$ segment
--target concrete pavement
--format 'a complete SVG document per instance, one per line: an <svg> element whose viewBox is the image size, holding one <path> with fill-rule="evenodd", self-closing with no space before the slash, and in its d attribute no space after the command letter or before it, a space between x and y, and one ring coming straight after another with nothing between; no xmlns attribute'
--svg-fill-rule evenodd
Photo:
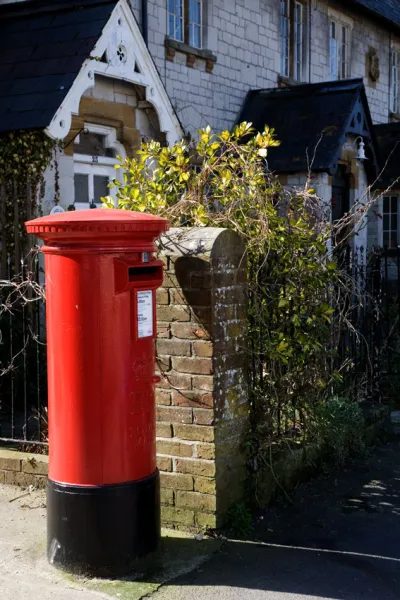
<svg viewBox="0 0 400 600"><path fill-rule="evenodd" d="M396 442L379 449L370 459L353 465L353 469L320 478L310 484L298 487L293 506L280 507L260 514L253 541L229 541L206 565L162 588L153 596L153 600L279 600L400 600L400 443Z"/></svg>
<svg viewBox="0 0 400 600"><path fill-rule="evenodd" d="M163 583L200 565L211 556L222 546L219 540L198 540L192 536L164 530L161 548L158 553L147 561L141 561L132 575L125 578L110 580L88 579L68 575L57 570L48 564L46 558L46 499L44 490L37 490L30 493L13 486L0 485L0 600L106 600L111 598L119 600L138 600L158 589Z"/></svg>
<svg viewBox="0 0 400 600"><path fill-rule="evenodd" d="M177 538L170 534L164 540L161 554L142 570L125 579L110 581L88 580L67 576L49 566L45 558L45 496L41 490L22 496L22 491L15 487L0 486L0 600L98 600L110 598L122 600L138 600L143 597L164 600L400 600L400 441L381 447L367 460L358 462L349 469L322 477L309 484L300 486L293 498L293 505L281 506L259 513L255 532L251 539L226 541L222 546L218 541L208 540L198 541L191 537Z"/></svg>

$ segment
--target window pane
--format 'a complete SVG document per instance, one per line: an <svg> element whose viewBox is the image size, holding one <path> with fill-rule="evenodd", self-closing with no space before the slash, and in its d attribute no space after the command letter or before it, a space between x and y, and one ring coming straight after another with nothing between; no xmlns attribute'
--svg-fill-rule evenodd
<svg viewBox="0 0 400 600"><path fill-rule="evenodd" d="M384 247L389 246L389 232L384 232L383 235L383 245Z"/></svg>
<svg viewBox="0 0 400 600"><path fill-rule="evenodd" d="M74 153L87 155L94 156L114 156L113 150L106 147L106 136L104 135L87 131L82 131L79 136L79 143L74 143Z"/></svg>
<svg viewBox="0 0 400 600"><path fill-rule="evenodd" d="M392 248L398 247L398 202L399 198L396 196L385 196L383 199L383 245Z"/></svg>
<svg viewBox="0 0 400 600"><path fill-rule="evenodd" d="M289 19L289 0L281 0L280 5L280 41L281 63L281 75L288 77L289 75L289 26L290 28Z"/></svg>
<svg viewBox="0 0 400 600"><path fill-rule="evenodd" d="M392 57L391 55L392 60L391 79L390 85L391 91L391 111L397 113L399 110L398 87L398 52L392 52Z"/></svg>
<svg viewBox="0 0 400 600"><path fill-rule="evenodd" d="M201 0L190 0L189 9L189 43L195 47L201 47L202 43L201 34L202 18L202 11Z"/></svg>
<svg viewBox="0 0 400 600"><path fill-rule="evenodd" d="M295 54L294 58L295 66L295 71L294 75L296 80L300 81L302 78L303 54L303 5L297 1L295 4L295 11L294 34L294 50Z"/></svg>
<svg viewBox="0 0 400 600"><path fill-rule="evenodd" d="M338 43L336 37L336 24L333 20L331 23L330 50L330 78L335 81L338 77Z"/></svg>
<svg viewBox="0 0 400 600"><path fill-rule="evenodd" d="M383 211L386 213L390 212L390 198L386 196L383 199Z"/></svg>
<svg viewBox="0 0 400 600"><path fill-rule="evenodd" d="M190 8L189 17L190 21L199 24L200 22L201 11L200 0L190 0Z"/></svg>
<svg viewBox="0 0 400 600"><path fill-rule="evenodd" d="M330 75L331 79L336 80L338 77L338 63L337 56L338 52L337 45L337 40L331 38L330 43Z"/></svg>
<svg viewBox="0 0 400 600"><path fill-rule="evenodd" d="M169 14L169 36L172 38L174 38L175 30L175 20L173 14Z"/></svg>
<svg viewBox="0 0 400 600"><path fill-rule="evenodd" d="M108 189L109 180L108 176L96 175L94 177L94 197L93 199L96 204L101 204L101 197L109 195L109 187Z"/></svg>
<svg viewBox="0 0 400 600"><path fill-rule="evenodd" d="M342 26L341 54L341 71L340 75L343 80L347 77L348 49L348 35L347 28Z"/></svg>
<svg viewBox="0 0 400 600"><path fill-rule="evenodd" d="M74 174L75 203L85 203L89 204L89 192L88 179L88 175L82 174Z"/></svg>
<svg viewBox="0 0 400 600"><path fill-rule="evenodd" d="M168 18L169 36L174 39L178 41L183 41L183 0L169 0L168 9Z"/></svg>
<svg viewBox="0 0 400 600"><path fill-rule="evenodd" d="M190 33L190 39L189 41L190 45L195 46L193 47L200 48L201 46L201 31L199 26L191 24Z"/></svg>

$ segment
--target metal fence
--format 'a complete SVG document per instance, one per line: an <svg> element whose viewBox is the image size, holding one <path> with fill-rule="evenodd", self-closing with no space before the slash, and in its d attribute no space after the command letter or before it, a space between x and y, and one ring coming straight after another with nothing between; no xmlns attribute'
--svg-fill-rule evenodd
<svg viewBox="0 0 400 600"><path fill-rule="evenodd" d="M326 296L320 300L329 302L335 310L330 330L327 334L326 343L329 347L326 357L320 365L317 359L308 365L312 369L320 368L330 379L329 393L333 395L348 395L357 400L371 400L381 402L399 400L398 393L400 381L400 249L375 248L368 251L362 247L353 248L349 246L335 256L340 268L341 284L335 289L326 289ZM250 352L252 359L249 370L250 384L262 412L269 415L268 430L271 435L278 437L301 430L304 425L301 403L296 393L292 393L286 383L291 383L290 372L291 364L286 365L279 361L271 361L266 365L263 349L269 336L268 326L257 325L250 320L252 331L250 338ZM262 280L261 271L256 269L260 289L266 289L275 284L275 301L281 297L281 290L285 291L285 276L274 275L274 279L269 278L267 263L263 268L266 274ZM262 309L256 305L262 300L250 291L250 309L257 313ZM303 392L306 403L311 404L315 400L312 389L302 387L308 391ZM300 376L296 382L297 388L301 388L302 382ZM289 336L291 319L287 319ZM272 372L271 387L267 386Z"/></svg>
<svg viewBox="0 0 400 600"><path fill-rule="evenodd" d="M353 396L378 401L395 399L397 384L400 378L400 249L375 248L367 252L362 248L347 251L345 269L349 277L349 290L345 301L349 304L347 312L348 324L340 338L337 355L337 365L345 365L345 385L353 392Z"/></svg>
<svg viewBox="0 0 400 600"><path fill-rule="evenodd" d="M8 278L0 281L0 442L18 442L20 447L40 450L47 443L47 388L45 330L45 305L40 284L40 271L38 255L31 252L27 259L21 261L21 274L13 276L12 271L11 257L8 258Z"/></svg>
<svg viewBox="0 0 400 600"><path fill-rule="evenodd" d="M377 400L397 399L400 380L400 250L375 249L367 253L361 247L355 251L349 251L343 259L349 278L349 289L343 300L347 305L347 317L352 327L343 327L343 332L339 339L336 360L345 376L344 385L355 396ZM45 450L47 443L47 387L45 321L45 304L40 285L41 270L37 253L31 255L21 263L22 271L18 276L12 276L11 259L8 260L9 278L0 281L0 442L13 442L27 449ZM259 376L259 365L253 364L253 379Z"/></svg>
<svg viewBox="0 0 400 600"><path fill-rule="evenodd" d="M387 400L398 401L398 385L400 381L400 248L392 249L376 249L372 254L373 260L372 273L374 277L375 307L376 317L374 347L375 351L374 374L374 381L381 400Z"/></svg>

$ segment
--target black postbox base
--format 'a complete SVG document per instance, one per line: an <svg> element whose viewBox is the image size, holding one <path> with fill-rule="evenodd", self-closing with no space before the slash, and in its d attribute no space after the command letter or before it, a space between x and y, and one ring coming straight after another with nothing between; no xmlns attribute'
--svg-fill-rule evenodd
<svg viewBox="0 0 400 600"><path fill-rule="evenodd" d="M67 571L101 577L109 577L127 574L131 571L138 559L156 550L160 539L160 506L159 475L158 471L149 477L135 482L94 487L62 484L49 480L47 486L47 507L48 559L51 564Z"/></svg>

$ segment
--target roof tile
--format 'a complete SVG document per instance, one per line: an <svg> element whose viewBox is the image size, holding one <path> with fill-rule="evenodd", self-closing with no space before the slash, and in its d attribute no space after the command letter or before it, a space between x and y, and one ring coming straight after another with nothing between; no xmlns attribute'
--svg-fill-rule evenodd
<svg viewBox="0 0 400 600"><path fill-rule="evenodd" d="M118 0L27 0L29 1L0 6L0 132L14 129L41 128L48 126L98 39Z"/></svg>
<svg viewBox="0 0 400 600"><path fill-rule="evenodd" d="M379 16L384 18L400 26L400 0L351 0L351 3L360 7L362 7L374 13Z"/></svg>

